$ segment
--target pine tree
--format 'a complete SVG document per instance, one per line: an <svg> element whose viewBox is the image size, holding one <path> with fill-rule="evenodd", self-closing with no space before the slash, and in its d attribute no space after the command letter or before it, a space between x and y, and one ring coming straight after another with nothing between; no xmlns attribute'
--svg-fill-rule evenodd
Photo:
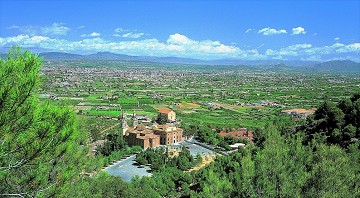
<svg viewBox="0 0 360 198"><path fill-rule="evenodd" d="M27 51L23 51L19 48L12 48L9 52L5 60L0 59L0 196L53 196L65 182L70 180L79 173L82 152L78 143L80 140L76 128L74 114L69 108L55 107L45 102L40 104L36 92L40 82L39 74L42 61L38 56Z"/></svg>

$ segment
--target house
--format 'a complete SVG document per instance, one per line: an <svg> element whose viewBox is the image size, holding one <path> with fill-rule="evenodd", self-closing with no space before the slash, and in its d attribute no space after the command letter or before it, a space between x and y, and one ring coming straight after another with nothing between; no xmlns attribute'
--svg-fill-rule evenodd
<svg viewBox="0 0 360 198"><path fill-rule="evenodd" d="M170 109L165 108L163 109L159 109L158 114L158 119L161 120L167 120L167 122L175 122L176 120L176 113Z"/></svg>
<svg viewBox="0 0 360 198"><path fill-rule="evenodd" d="M153 130L147 128L142 124L141 124L134 127L132 127L128 128L126 134L125 139L129 146L139 146L143 148L143 149L154 148L158 147L160 144L160 136L155 134Z"/></svg>
<svg viewBox="0 0 360 198"><path fill-rule="evenodd" d="M247 139L251 141L253 140L253 135L252 131L248 131L247 129L240 129L240 130L233 132L220 132L219 135L223 137L229 136L239 139Z"/></svg>

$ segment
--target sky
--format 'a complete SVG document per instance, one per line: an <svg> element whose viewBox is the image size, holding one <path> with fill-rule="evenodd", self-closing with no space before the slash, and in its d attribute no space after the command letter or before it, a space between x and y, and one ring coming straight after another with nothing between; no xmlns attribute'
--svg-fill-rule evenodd
<svg viewBox="0 0 360 198"><path fill-rule="evenodd" d="M121 54L140 56L181 57L209 60L221 59L262 60L273 59L323 61L338 59L347 59L360 62L360 0L323 0L313 1L305 0L301 1L289 0L247 0L243 1L229 0L201 0L197 1L183 0L164 1L138 0L120 1L110 0L96 1L74 0L0 0L0 51L5 52L12 46L18 46L38 52L62 52L80 54L88 54L100 52L111 52Z"/></svg>

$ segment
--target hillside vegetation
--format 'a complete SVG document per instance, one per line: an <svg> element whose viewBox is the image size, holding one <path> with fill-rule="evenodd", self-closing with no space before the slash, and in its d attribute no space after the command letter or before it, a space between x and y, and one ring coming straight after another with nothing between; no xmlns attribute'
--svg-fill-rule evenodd
<svg viewBox="0 0 360 198"><path fill-rule="evenodd" d="M85 130L76 124L77 117L72 110L60 104L54 106L43 100L39 101L36 91L40 81L39 73L42 59L27 51L22 51L17 48L10 51L7 58L0 61L0 197L159 197L360 197L360 177L359 124L360 100L359 94L355 94L348 99L341 100L336 104L330 101L326 101L320 105L314 115L301 125L291 119L280 117L264 120L263 127L255 130L255 141L226 156L219 156L210 164L197 171L185 172L193 165L198 163L185 149L177 158L169 159L160 154L155 156L157 152L150 150L140 154L137 160L143 164L155 161L152 177L134 177L128 184L120 178L111 176L99 170L108 162L129 154L139 148L128 148L120 137L114 135L97 156L88 156L86 146L82 146L88 138ZM195 122L196 126L189 125L187 127L210 141L219 141L209 125ZM96 171L91 178L83 171ZM225 114L229 111L221 111Z"/></svg>

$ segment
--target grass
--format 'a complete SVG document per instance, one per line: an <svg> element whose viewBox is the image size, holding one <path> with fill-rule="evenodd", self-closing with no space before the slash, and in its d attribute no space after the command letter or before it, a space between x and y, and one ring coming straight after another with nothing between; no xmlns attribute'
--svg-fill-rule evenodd
<svg viewBox="0 0 360 198"><path fill-rule="evenodd" d="M129 98L119 98L117 101L118 104L137 104L138 102L139 101L135 98L127 97Z"/></svg>
<svg viewBox="0 0 360 198"><path fill-rule="evenodd" d="M85 110L84 112L91 116L107 116L116 117L120 115L122 113L119 111L114 111L98 110Z"/></svg>
<svg viewBox="0 0 360 198"><path fill-rule="evenodd" d="M89 96L88 95L87 99L92 100L94 100L100 97L102 95L100 94L93 94Z"/></svg>
<svg viewBox="0 0 360 198"><path fill-rule="evenodd" d="M149 98L140 98L137 100L141 103L139 104L154 104L155 102L153 99Z"/></svg>

